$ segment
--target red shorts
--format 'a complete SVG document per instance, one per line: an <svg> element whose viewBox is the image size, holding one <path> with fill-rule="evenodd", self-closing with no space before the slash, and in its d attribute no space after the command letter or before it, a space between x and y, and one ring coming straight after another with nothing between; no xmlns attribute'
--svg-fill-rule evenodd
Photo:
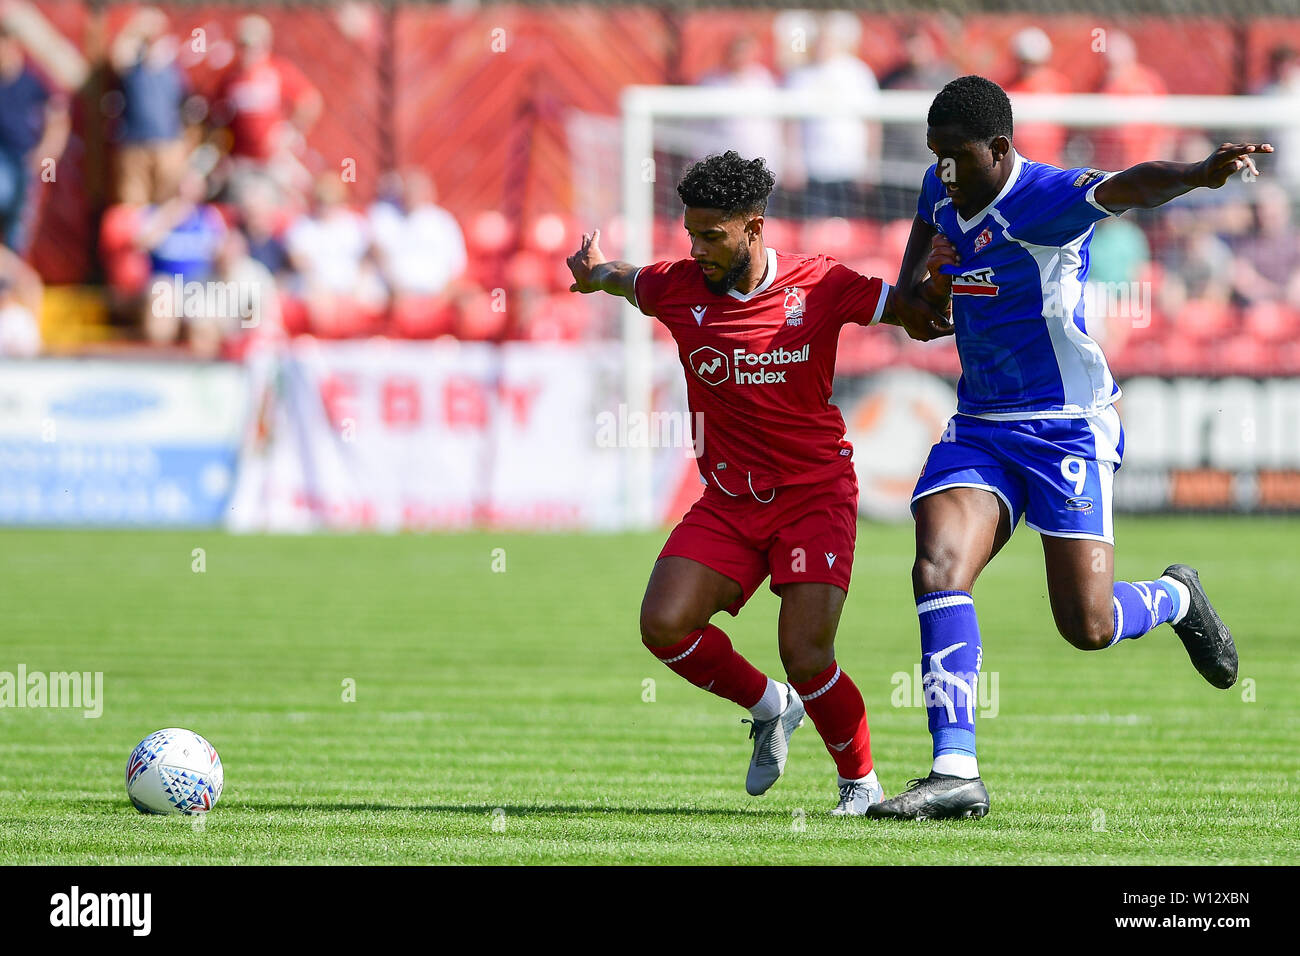
<svg viewBox="0 0 1300 956"><path fill-rule="evenodd" d="M658 557L677 556L692 559L736 581L742 589L742 598L726 609L734 617L770 573L772 591L778 594L785 583L812 582L832 584L848 592L857 530L858 483L851 463L839 477L813 484L777 487L771 502L763 503L751 494L733 497L711 484L670 535ZM761 491L757 497L766 498L774 491Z"/></svg>

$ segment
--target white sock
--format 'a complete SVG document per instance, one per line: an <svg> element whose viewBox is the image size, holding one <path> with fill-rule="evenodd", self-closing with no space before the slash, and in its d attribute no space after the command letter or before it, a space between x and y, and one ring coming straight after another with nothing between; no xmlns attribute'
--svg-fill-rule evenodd
<svg viewBox="0 0 1300 956"><path fill-rule="evenodd" d="M979 776L976 756L961 754L943 754L934 758L932 769L933 773L969 779L973 779Z"/></svg>
<svg viewBox="0 0 1300 956"><path fill-rule="evenodd" d="M1178 595L1179 599L1179 611L1169 623L1176 624L1181 622L1190 608L1190 593L1188 587L1180 581L1168 576L1161 576L1159 580L1172 586Z"/></svg>
<svg viewBox="0 0 1300 956"><path fill-rule="evenodd" d="M853 780L837 775L837 786L841 787L849 783L854 782L878 787L879 783L874 769L864 777Z"/></svg>
<svg viewBox="0 0 1300 956"><path fill-rule="evenodd" d="M780 715L785 709L787 702L787 687L769 677L767 685L762 697L750 710L751 714L755 720L770 720Z"/></svg>

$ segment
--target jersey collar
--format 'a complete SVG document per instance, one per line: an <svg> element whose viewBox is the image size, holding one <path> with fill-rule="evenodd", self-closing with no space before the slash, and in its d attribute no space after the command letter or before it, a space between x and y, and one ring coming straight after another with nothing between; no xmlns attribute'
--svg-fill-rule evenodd
<svg viewBox="0 0 1300 956"><path fill-rule="evenodd" d="M777 255L775 249L769 247L766 249L767 255L767 266L764 278L761 283L748 293L741 293L734 289L728 291L728 295L742 302L746 302L767 290L775 283L777 268Z"/></svg>
<svg viewBox="0 0 1300 956"><path fill-rule="evenodd" d="M1012 171L1003 187L996 197L981 210L968 219L964 219L954 203L953 207L957 222L964 234L981 222L990 211L1002 200L1007 196L1016 183L1021 172L1023 160L1019 153L1013 150L1014 157L1014 163Z"/></svg>

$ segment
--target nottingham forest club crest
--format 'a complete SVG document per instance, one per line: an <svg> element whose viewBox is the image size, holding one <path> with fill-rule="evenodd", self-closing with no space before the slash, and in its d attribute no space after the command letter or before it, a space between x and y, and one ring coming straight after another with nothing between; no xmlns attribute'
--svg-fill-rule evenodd
<svg viewBox="0 0 1300 956"><path fill-rule="evenodd" d="M974 252L978 254L992 239L992 234L991 229L986 227L977 237L974 242Z"/></svg>
<svg viewBox="0 0 1300 956"><path fill-rule="evenodd" d="M798 326L802 324L805 306L805 300L800 288L796 286L784 288L785 296L783 305L785 312L787 326Z"/></svg>

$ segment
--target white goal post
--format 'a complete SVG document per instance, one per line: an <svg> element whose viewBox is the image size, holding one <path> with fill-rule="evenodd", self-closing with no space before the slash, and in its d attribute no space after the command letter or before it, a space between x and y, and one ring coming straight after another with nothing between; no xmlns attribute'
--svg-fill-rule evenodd
<svg viewBox="0 0 1300 956"><path fill-rule="evenodd" d="M622 169L621 198L625 229L623 259L638 264L648 263L654 251L656 123L755 118L778 120L856 118L876 124L922 125L936 91L882 91L867 99L835 101L809 91L744 89L742 95L725 87L667 86L630 86L621 93ZM1190 130L1250 133L1261 136L1287 132L1287 144L1300 149L1300 97L1248 96L1122 96L1091 94L1012 94L1015 123L1049 123L1072 128L1093 129L1140 123ZM628 303L622 309L621 331L625 358L625 394L629 409L651 409L652 321ZM626 523L631 529L654 526L651 448L628 448Z"/></svg>

